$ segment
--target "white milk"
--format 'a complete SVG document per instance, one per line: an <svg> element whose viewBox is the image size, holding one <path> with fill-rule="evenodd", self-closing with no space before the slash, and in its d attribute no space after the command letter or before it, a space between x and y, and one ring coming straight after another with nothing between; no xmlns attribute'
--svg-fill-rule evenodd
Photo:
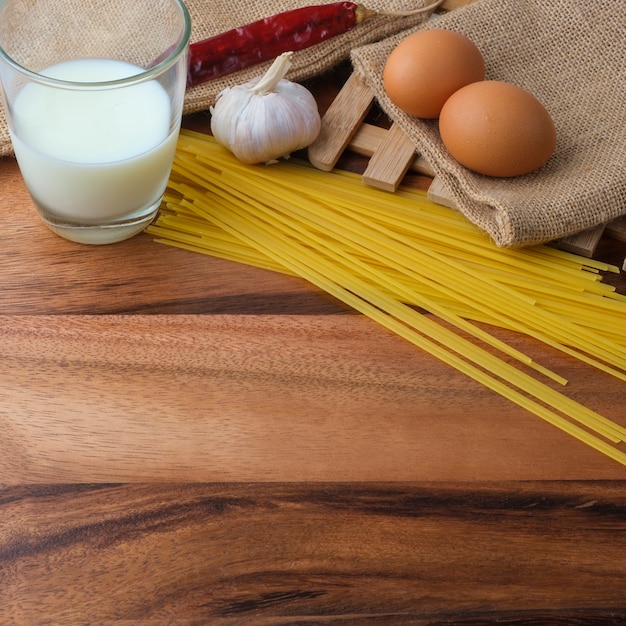
<svg viewBox="0 0 626 626"><path fill-rule="evenodd" d="M161 85L153 80L124 88L92 91L66 90L33 83L28 84L17 96L13 110L14 127L12 141L26 185L40 208L59 217L85 224L97 223L141 212L159 201L166 187L177 139L178 127L170 131L171 108L168 95ZM141 68L123 62L104 59L79 59L52 66L41 73L54 78L76 82L101 82L125 78L142 72Z"/></svg>

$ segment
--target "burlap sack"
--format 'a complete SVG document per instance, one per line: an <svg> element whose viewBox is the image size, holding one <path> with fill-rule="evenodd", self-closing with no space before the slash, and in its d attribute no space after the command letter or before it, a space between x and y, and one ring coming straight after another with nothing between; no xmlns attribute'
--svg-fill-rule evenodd
<svg viewBox="0 0 626 626"><path fill-rule="evenodd" d="M379 43L361 47L353 52L352 59L355 69L372 88L386 113L397 122L440 177L465 215L488 233L498 245L511 247L547 241L581 231L626 213L626 2L621 0L480 0L463 8L433 18L427 23ZM441 27L461 32L474 41L484 55L488 78L509 81L524 87L540 99L552 115L558 132L557 147L551 160L537 172L517 178L497 179L474 174L457 164L449 155L440 140L436 121L421 121L403 114L385 95L382 85L382 72L388 54L400 40L416 29Z"/></svg>
<svg viewBox="0 0 626 626"><path fill-rule="evenodd" d="M331 68L341 61L348 59L352 49L381 39L422 22L428 14L417 14L409 17L377 17L367 20L346 33L305 50L294 54L292 67L287 77L297 81L315 76ZM314 4L331 4L328 0L235 0L187 0L186 4L192 19L192 42L199 41L220 33L284 11ZM266 63L189 89L186 94L185 114L207 109L214 103L216 95L225 87L241 84L262 73L270 64ZM404 11L426 6L431 0L367 0L367 8L376 11ZM4 113L0 113L0 156L11 154L12 150Z"/></svg>

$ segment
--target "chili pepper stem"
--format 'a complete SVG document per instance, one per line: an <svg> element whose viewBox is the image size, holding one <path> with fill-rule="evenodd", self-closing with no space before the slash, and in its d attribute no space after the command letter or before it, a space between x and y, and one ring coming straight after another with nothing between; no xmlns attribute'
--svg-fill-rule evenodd
<svg viewBox="0 0 626 626"><path fill-rule="evenodd" d="M261 79L251 90L254 93L259 94L272 93L280 80L284 78L291 65L291 58L294 52L285 52L278 56Z"/></svg>
<svg viewBox="0 0 626 626"><path fill-rule="evenodd" d="M380 15L377 11L372 10L361 4L358 4L355 9L355 19L357 25L362 23L367 20Z"/></svg>

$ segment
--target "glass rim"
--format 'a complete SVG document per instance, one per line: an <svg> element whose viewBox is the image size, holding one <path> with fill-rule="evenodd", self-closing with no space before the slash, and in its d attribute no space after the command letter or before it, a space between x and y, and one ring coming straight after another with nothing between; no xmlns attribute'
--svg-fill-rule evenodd
<svg viewBox="0 0 626 626"><path fill-rule="evenodd" d="M166 51L156 58L152 65L138 73L125 78L108 81L93 82L79 81L68 81L49 77L24 67L14 59L0 46L0 57L15 70L38 84L64 89L87 91L96 91L104 89L118 88L151 80L173 65L186 51L190 42L192 22L189 12L183 0L173 0L180 10L183 18L183 26L182 35L175 48ZM0 0L0 9L6 4L6 0Z"/></svg>

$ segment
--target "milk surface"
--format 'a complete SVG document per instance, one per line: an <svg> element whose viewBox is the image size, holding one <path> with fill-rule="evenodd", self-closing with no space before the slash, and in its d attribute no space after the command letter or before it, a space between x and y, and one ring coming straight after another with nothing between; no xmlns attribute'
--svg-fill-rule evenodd
<svg viewBox="0 0 626 626"><path fill-rule="evenodd" d="M158 82L153 80L123 88L89 91L56 88L34 83L27 84L14 101L12 140L21 171L30 193L41 208L59 217L90 224L142 212L145 208L158 202L166 187L177 139L178 128L170 129L171 109L168 94ZM127 63L106 59L77 59L49 67L40 73L54 78L75 82L100 82L122 79L141 73L143 69Z"/></svg>

